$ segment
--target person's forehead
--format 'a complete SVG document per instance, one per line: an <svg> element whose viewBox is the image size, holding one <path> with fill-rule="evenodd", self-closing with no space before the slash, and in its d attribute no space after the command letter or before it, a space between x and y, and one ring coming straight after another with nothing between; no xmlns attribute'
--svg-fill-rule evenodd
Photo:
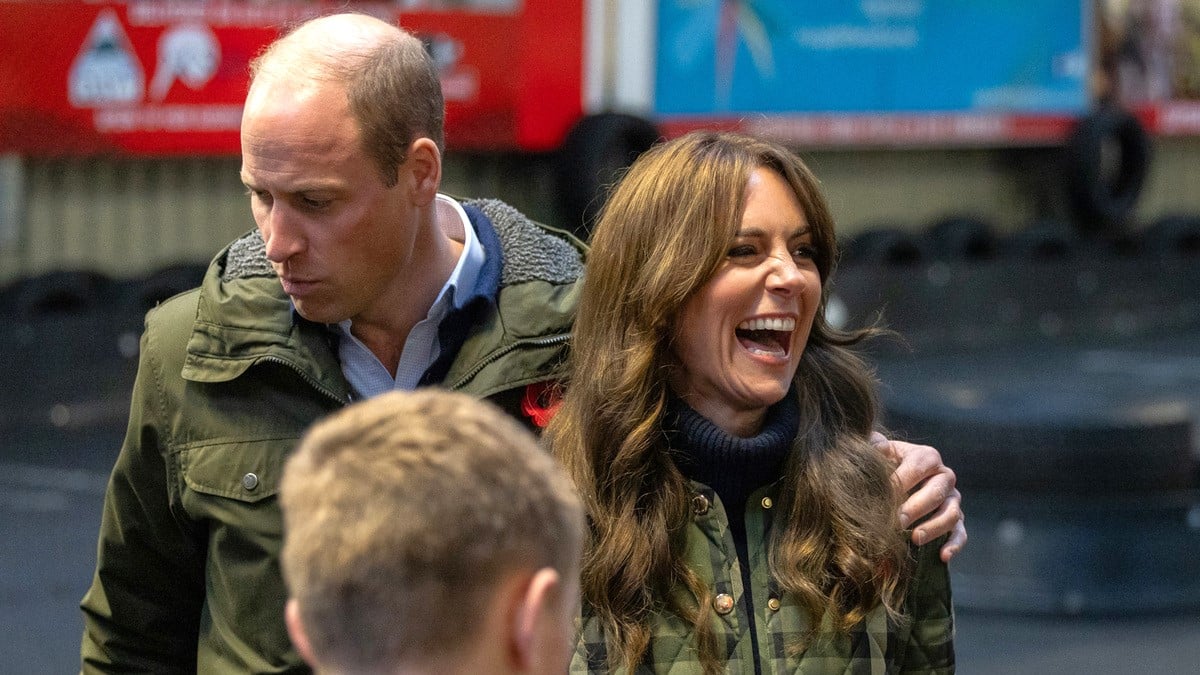
<svg viewBox="0 0 1200 675"><path fill-rule="evenodd" d="M335 83L313 82L283 82L276 78L254 83L247 99L241 123L243 151L248 143L309 142L319 143L323 140L335 145L359 140L358 123L351 110L343 87Z"/></svg>
<svg viewBox="0 0 1200 675"><path fill-rule="evenodd" d="M243 123L247 117L254 117L305 112L335 117L350 117L349 101L345 84L334 80L315 78L288 69L261 75L251 83L244 106Z"/></svg>

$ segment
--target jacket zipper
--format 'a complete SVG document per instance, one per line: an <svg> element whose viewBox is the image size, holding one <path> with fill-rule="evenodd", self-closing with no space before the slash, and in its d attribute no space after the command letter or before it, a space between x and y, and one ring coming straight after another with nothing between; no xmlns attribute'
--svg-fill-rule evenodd
<svg viewBox="0 0 1200 675"><path fill-rule="evenodd" d="M516 342L492 353L478 363L449 388L456 390L462 387L486 367L514 350L528 346L537 347L544 347L566 342L571 338L569 333L546 337L529 339Z"/></svg>
<svg viewBox="0 0 1200 675"><path fill-rule="evenodd" d="M341 398L334 392L324 386L295 364L287 360L273 356L265 356L260 358L260 361L274 363L282 365L294 371L306 382L320 393L338 404L344 406L350 402Z"/></svg>

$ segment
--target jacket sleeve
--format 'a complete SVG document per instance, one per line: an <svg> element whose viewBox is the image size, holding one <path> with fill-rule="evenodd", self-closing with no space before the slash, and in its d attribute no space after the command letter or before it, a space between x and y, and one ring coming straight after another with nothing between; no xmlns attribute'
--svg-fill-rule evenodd
<svg viewBox="0 0 1200 675"><path fill-rule="evenodd" d="M940 558L940 549L947 537L943 536L916 549L916 563L912 580L906 596L906 612L911 621L909 635L904 654L902 672L947 675L955 672L954 635L954 615L948 567Z"/></svg>
<svg viewBox="0 0 1200 675"><path fill-rule="evenodd" d="M172 413L163 378L179 378L179 368L165 370L149 317L132 397L127 432L107 488L97 546L97 560L93 583L80 604L85 618L81 652L82 673L135 672L194 672L196 668L197 637L204 597L204 533L176 513L171 482L177 480L176 471L168 462L166 441Z"/></svg>

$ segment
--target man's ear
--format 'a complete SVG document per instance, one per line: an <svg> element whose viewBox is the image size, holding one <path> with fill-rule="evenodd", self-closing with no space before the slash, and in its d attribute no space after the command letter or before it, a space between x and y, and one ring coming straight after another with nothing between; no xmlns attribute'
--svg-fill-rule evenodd
<svg viewBox="0 0 1200 675"><path fill-rule="evenodd" d="M315 668L317 664L300 615L300 609L298 601L293 598L289 598L285 607L285 622L290 639L303 659L311 666Z"/></svg>
<svg viewBox="0 0 1200 675"><path fill-rule="evenodd" d="M546 623L560 620L555 610L562 591L562 581L558 571L548 566L535 571L522 593L517 594L517 605L511 614L510 639L514 664L519 672L529 672L546 657L547 650L556 649L558 645L549 645L544 641L554 638L556 634L547 635L545 628Z"/></svg>
<svg viewBox="0 0 1200 675"><path fill-rule="evenodd" d="M420 136L409 145L407 155L399 170L408 176L401 175L401 180L410 180L413 192L413 201L419 206L425 206L433 202L440 187L442 171L442 159L440 150L434 140Z"/></svg>

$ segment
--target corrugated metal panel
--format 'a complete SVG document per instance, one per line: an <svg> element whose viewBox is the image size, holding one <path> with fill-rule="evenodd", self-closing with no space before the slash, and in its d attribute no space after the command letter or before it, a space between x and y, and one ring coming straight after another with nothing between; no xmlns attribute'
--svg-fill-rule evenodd
<svg viewBox="0 0 1200 675"><path fill-rule="evenodd" d="M133 277L176 262L205 262L227 243L254 226L238 173L240 158L126 159L115 158L36 160L5 157L0 162L0 284L21 276L57 269L92 269L120 278ZM995 162L994 152L849 152L805 153L825 187L843 235L851 234L874 222L885 221L919 227L938 214L967 210L1010 227L1020 227L1035 207L1021 191L1019 177ZM460 196L491 196L504 199L534 218L554 224L552 182L554 165L549 156L483 155L451 155L444 164L443 191ZM1154 164L1138 211L1144 220L1165 212L1200 213L1200 191L1195 190L1195 158L1200 151L1200 138L1158 139Z"/></svg>
<svg viewBox="0 0 1200 675"><path fill-rule="evenodd" d="M176 262L206 262L224 245L254 226L245 192L238 175L240 158L216 158L131 159L127 158L20 160L23 177L24 208L18 210L12 236L0 242L0 282L57 269L93 269L117 278L131 278ZM442 191L459 196L489 196L504 199L532 217L553 223L549 173L554 167L547 157L484 154L451 156L445 161Z"/></svg>
<svg viewBox="0 0 1200 675"><path fill-rule="evenodd" d="M92 269L120 278L134 277L175 262L206 261L229 240L254 226L238 173L238 158L202 158L147 160L105 158L81 159L26 160L24 166L24 212L14 238L0 244L4 280L56 269Z"/></svg>

